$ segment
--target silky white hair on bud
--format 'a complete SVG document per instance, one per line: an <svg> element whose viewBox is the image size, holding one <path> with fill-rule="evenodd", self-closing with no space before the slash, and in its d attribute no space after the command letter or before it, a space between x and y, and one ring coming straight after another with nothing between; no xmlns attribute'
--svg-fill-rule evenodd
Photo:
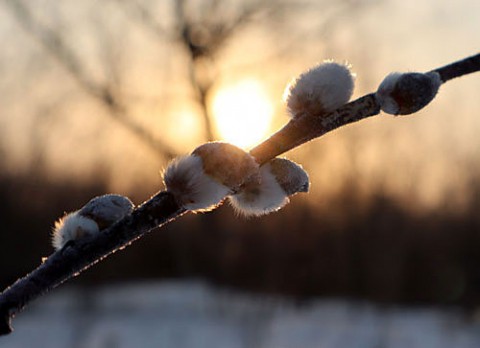
<svg viewBox="0 0 480 348"><path fill-rule="evenodd" d="M382 110L386 113L394 115L407 115L418 111L424 107L434 99L442 83L439 73L434 72L424 73L401 73L395 72L386 76L378 88L376 96Z"/></svg>
<svg viewBox="0 0 480 348"><path fill-rule="evenodd" d="M275 176L272 174L268 165L260 166L261 183L255 183L247 184L244 189L234 195L229 196L229 201L237 213L246 216L261 216L275 211L280 209L289 202L288 196L276 180Z"/></svg>
<svg viewBox="0 0 480 348"><path fill-rule="evenodd" d="M304 114L316 115L331 112L347 103L352 96L354 85L354 76L350 69L350 65L341 64L331 61L326 61L308 70L292 81L287 87L284 94L284 99L290 114L293 118L298 117Z"/></svg>
<svg viewBox="0 0 480 348"><path fill-rule="evenodd" d="M205 173L203 167L202 158L195 155L189 155L174 159L167 167L164 172L163 177L164 183L168 191L172 193L179 204L186 209L196 211L207 211L212 209L218 205L231 191L228 187L220 183Z"/></svg>
<svg viewBox="0 0 480 348"><path fill-rule="evenodd" d="M61 249L67 242L77 240L86 236L95 234L99 232L99 227L93 219L80 215L78 211L68 214L56 221L54 225L54 229L52 235L52 244L56 250Z"/></svg>
<svg viewBox="0 0 480 348"><path fill-rule="evenodd" d="M382 110L388 114L397 115L400 109L398 104L395 100L391 95L399 78L401 77L402 73L395 72L391 73L384 78L377 90L376 95L377 99L379 102Z"/></svg>
<svg viewBox="0 0 480 348"><path fill-rule="evenodd" d="M309 180L308 175L301 166L292 161L281 158L275 158L260 167L260 171L261 179L260 183L251 182L246 184L244 188L236 194L229 196L229 200L231 204L238 213L247 216L258 216L270 213L279 210L289 202L289 197L299 192L308 192L309 186Z"/></svg>

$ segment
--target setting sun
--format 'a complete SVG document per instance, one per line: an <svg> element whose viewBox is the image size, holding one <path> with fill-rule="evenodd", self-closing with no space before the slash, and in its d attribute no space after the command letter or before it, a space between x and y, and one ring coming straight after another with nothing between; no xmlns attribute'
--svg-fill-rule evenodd
<svg viewBox="0 0 480 348"><path fill-rule="evenodd" d="M273 107L262 85L256 80L251 79L241 81L236 84L229 86L218 91L213 100L212 109L216 128L222 140L224 140L243 148L252 147L266 137L270 127L273 115Z"/></svg>

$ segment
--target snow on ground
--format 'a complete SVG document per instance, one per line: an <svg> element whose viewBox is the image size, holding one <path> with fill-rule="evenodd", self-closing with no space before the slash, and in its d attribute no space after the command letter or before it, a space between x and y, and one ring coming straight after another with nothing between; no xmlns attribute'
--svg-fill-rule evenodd
<svg viewBox="0 0 480 348"><path fill-rule="evenodd" d="M480 348L480 322L469 320L459 311L434 308L423 308L381 307L370 304L337 300L318 300L299 306L287 300L262 296L253 296L216 289L199 282L168 282L164 283L122 285L86 290L67 288L58 290L39 300L17 316L13 323L15 330L11 335L0 337L0 347L11 348L41 347L102 348L152 347L173 348L315 348Z"/></svg>

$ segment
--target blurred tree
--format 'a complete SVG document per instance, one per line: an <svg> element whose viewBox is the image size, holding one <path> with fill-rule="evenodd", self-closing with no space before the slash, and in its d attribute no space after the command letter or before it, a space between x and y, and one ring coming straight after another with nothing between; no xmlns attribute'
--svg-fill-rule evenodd
<svg viewBox="0 0 480 348"><path fill-rule="evenodd" d="M218 65L221 51L246 28L260 26L271 35L281 37L274 45L273 55L278 57L296 52L296 48L306 44L305 36L319 37L333 29L335 21L341 21L345 12L351 16L368 5L377 2L372 0L312 1L296 2L284 0L245 1L181 0L168 2L115 0L101 4L91 4L93 13L90 25L94 27L94 37L104 62L100 64L103 73L96 75L87 54L80 52L75 36L69 35L76 24L61 18L61 11L41 16L36 10L43 5L17 0L3 0L6 7L22 28L30 34L70 75L84 92L103 106L111 118L122 125L148 145L159 157L168 159L176 155L175 147L156 132L153 128L138 121L132 111L132 101L124 92L123 84L125 71L122 62L125 52L113 43L121 39L119 30L113 34L104 22L112 6L122 9L127 20L154 34L153 41L147 44L166 43L172 46L174 51L165 58L184 62L189 90L204 126L203 132L205 141L215 140L216 136L207 98L219 76ZM307 13L316 19L308 28L297 25L302 15ZM70 11L76 11L72 2ZM97 75L105 77L100 80Z"/></svg>
<svg viewBox="0 0 480 348"><path fill-rule="evenodd" d="M110 60L109 70L106 76L108 76L107 81L99 82L90 76L85 66L86 62L72 49L71 43L66 42L62 34L62 30L53 28L43 23L34 15L34 11L21 0L6 0L7 7L15 17L20 25L42 44L48 53L56 59L58 63L62 65L76 81L79 87L83 89L87 94L101 102L102 105L106 107L111 117L138 136L158 153L168 157L173 157L174 154L170 147L159 139L147 129L136 123L130 114L127 106L118 91L119 87L118 84L121 72L115 68L116 64L114 59Z"/></svg>

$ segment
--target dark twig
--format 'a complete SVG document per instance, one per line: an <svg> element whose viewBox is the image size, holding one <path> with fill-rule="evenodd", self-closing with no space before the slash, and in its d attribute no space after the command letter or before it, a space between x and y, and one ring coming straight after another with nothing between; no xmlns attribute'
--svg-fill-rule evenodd
<svg viewBox="0 0 480 348"><path fill-rule="evenodd" d="M479 54L472 56L437 69L431 71L439 73L442 81L443 82L471 73L475 72L480 70L480 52Z"/></svg>
<svg viewBox="0 0 480 348"><path fill-rule="evenodd" d="M31 301L78 274L114 252L123 248L153 229L171 221L185 212L178 204L169 192L160 192L135 210L131 214L103 232L92 237L68 244L63 248L53 254L40 266L25 277L20 279L4 291L0 296L0 334L7 334L12 331L10 323L12 318ZM285 127L250 152L258 162L263 163L291 149L309 141L339 127L379 113L380 107L375 94L370 94L351 102L331 113L317 117L303 116L291 120ZM433 71L440 73L443 82L454 78L480 70L479 55L477 55Z"/></svg>

